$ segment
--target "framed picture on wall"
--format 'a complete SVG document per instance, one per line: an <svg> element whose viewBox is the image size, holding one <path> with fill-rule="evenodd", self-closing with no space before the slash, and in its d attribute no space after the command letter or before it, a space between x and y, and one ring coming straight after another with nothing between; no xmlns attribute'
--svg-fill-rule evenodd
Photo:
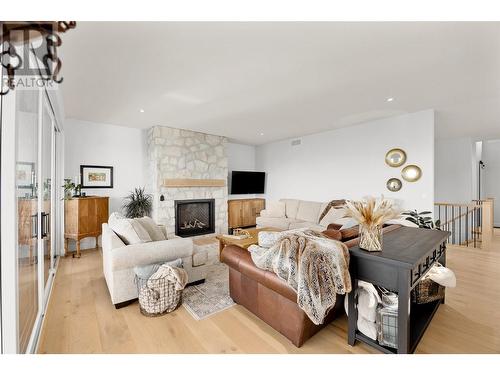
<svg viewBox="0 0 500 375"><path fill-rule="evenodd" d="M111 166L80 165L80 176L81 180L82 188L113 188L113 167Z"/></svg>
<svg viewBox="0 0 500 375"><path fill-rule="evenodd" d="M16 162L16 184L17 188L26 189L32 188L34 181L34 162Z"/></svg>

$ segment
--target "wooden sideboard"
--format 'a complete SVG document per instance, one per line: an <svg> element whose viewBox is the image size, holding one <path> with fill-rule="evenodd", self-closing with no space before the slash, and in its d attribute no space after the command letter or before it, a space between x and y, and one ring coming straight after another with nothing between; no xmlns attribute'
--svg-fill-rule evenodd
<svg viewBox="0 0 500 375"><path fill-rule="evenodd" d="M80 258L80 240L87 237L96 237L96 247L98 238L102 233L102 224L107 222L109 214L108 212L109 202L109 198L100 196L88 196L90 197L72 198L65 201L65 255L68 255L68 239L76 240L76 256Z"/></svg>
<svg viewBox="0 0 500 375"><path fill-rule="evenodd" d="M250 227L256 225L256 218L265 207L265 200L261 198L254 198L252 199L240 199L228 200L228 222L229 228Z"/></svg>

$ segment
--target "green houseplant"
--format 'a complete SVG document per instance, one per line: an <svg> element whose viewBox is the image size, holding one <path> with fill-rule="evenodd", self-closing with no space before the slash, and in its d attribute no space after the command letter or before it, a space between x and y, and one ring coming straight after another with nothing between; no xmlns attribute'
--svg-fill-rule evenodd
<svg viewBox="0 0 500 375"><path fill-rule="evenodd" d="M129 193L129 195L124 198L125 201L122 207L125 212L125 216L128 218L136 218L146 216L150 216L152 209L152 196L145 193L145 188L138 187Z"/></svg>
<svg viewBox="0 0 500 375"><path fill-rule="evenodd" d="M64 199L70 199L72 195L72 192L75 187L75 184L70 180L72 179L64 179L64 185L62 186L64 189Z"/></svg>
<svg viewBox="0 0 500 375"><path fill-rule="evenodd" d="M405 219L417 225L421 228L432 229L440 230L440 221L438 220L434 222L431 216L423 216L426 215L433 214L429 211L425 211L419 212L416 209L411 211L407 211L402 213Z"/></svg>
<svg viewBox="0 0 500 375"><path fill-rule="evenodd" d="M62 199L70 199L73 197L79 197L81 194L82 185L81 184L75 185L75 183L73 183L71 179L64 179L64 185L62 186L64 189L64 198Z"/></svg>

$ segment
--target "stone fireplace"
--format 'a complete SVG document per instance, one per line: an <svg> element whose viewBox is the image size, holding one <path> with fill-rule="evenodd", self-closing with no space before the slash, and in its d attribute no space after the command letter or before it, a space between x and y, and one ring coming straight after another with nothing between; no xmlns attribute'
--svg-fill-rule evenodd
<svg viewBox="0 0 500 375"><path fill-rule="evenodd" d="M166 226L168 234L172 235L180 232L175 221L179 215L177 201L198 200L213 200L213 223L210 233L227 234L228 229L227 216L227 203L228 195L227 184L228 170L227 147L227 139L223 137L167 127L157 126L149 129L147 143L149 183L148 189L153 193L153 209L152 216L155 221ZM223 186L169 186L164 182L171 179L192 180L224 180ZM210 232L193 234L194 230L187 235L203 235ZM186 221L181 218L180 222Z"/></svg>
<svg viewBox="0 0 500 375"><path fill-rule="evenodd" d="M191 200L175 200L175 234L181 237L188 237L213 233L215 232L215 224L214 215L215 199L195 199Z"/></svg>

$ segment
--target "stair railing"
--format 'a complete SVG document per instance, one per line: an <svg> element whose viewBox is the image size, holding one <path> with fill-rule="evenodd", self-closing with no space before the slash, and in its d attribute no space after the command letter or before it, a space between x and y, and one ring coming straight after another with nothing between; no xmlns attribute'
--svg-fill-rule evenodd
<svg viewBox="0 0 500 375"><path fill-rule="evenodd" d="M435 216L439 223L439 229L452 232L448 239L448 244L477 248L484 247L489 244L493 231L493 199L487 199L483 200L474 200L470 203L435 203Z"/></svg>

